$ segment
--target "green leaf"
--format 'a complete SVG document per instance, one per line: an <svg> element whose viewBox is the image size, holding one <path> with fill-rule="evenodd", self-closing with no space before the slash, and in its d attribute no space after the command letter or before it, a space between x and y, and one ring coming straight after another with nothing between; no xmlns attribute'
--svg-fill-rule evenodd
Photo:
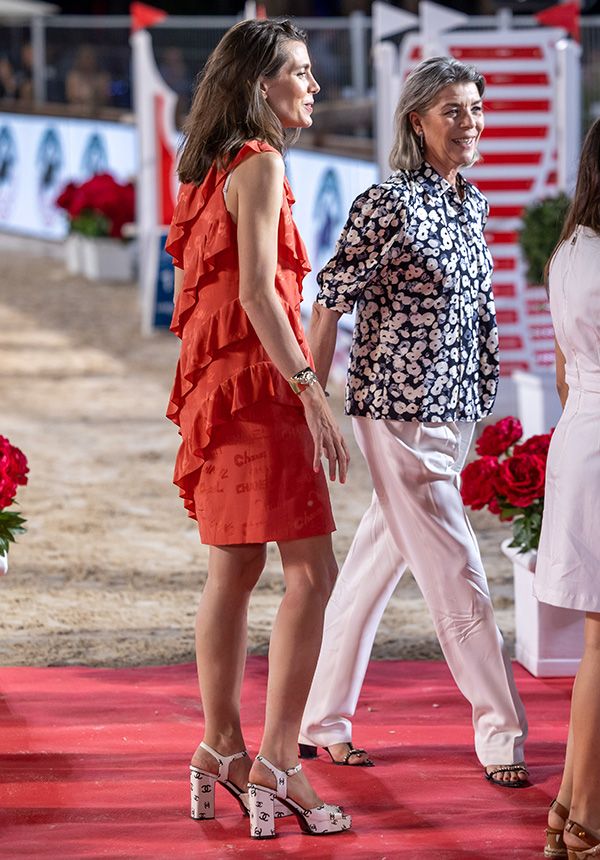
<svg viewBox="0 0 600 860"><path fill-rule="evenodd" d="M95 238L106 237L110 235L111 223L109 219L97 210L85 209L78 215L71 220L70 228L72 232L79 233L90 238Z"/></svg>
<svg viewBox="0 0 600 860"><path fill-rule="evenodd" d="M24 517L18 512L6 509L0 510L0 552L7 553L9 548L10 543L15 541L16 535L24 533L26 529L24 526L26 521Z"/></svg>
<svg viewBox="0 0 600 860"><path fill-rule="evenodd" d="M501 518L514 517L519 516L523 514L523 508L512 506L507 503L500 503L501 514Z"/></svg>
<svg viewBox="0 0 600 860"><path fill-rule="evenodd" d="M510 546L519 548L520 553L532 550L537 550L541 531L542 517L541 511L532 505L529 509L522 509L521 515L513 520L513 539Z"/></svg>

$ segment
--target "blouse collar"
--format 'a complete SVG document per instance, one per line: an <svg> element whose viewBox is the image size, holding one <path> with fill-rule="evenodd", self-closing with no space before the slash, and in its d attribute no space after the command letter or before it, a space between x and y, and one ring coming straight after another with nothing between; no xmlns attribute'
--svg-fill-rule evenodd
<svg viewBox="0 0 600 860"><path fill-rule="evenodd" d="M430 196L440 197L445 194L455 195L460 200L457 190L431 166L425 159L415 171L417 181L426 189ZM463 193L462 201L463 203L470 191L470 183L465 180L461 173L457 173L457 186L460 187Z"/></svg>

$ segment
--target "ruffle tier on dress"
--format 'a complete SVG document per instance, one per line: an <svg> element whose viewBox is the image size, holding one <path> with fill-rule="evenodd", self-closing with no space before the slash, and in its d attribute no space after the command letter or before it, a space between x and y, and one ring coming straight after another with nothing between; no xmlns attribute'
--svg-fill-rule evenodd
<svg viewBox="0 0 600 860"><path fill-rule="evenodd" d="M179 426L182 439L175 466L174 480L190 516L197 519L194 494L214 427L227 421L240 410L260 401L271 400L303 411L301 404L282 375L270 360L239 301L239 276L236 227L225 205L223 191L226 176L246 158L256 153L275 150L264 142L252 141L245 144L225 172L213 165L200 187L188 183L181 186L166 246L176 266L184 270L183 285L174 310L171 329L183 342L166 416ZM291 210L294 199L286 178L284 185L278 235L278 260L275 281L275 288L308 364L312 362L301 322L302 279L310 269L304 245L293 220Z"/></svg>

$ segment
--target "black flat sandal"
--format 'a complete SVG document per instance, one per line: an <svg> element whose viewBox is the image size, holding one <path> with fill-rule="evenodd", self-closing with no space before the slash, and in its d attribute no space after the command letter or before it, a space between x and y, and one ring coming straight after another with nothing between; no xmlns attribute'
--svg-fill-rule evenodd
<svg viewBox="0 0 600 860"><path fill-rule="evenodd" d="M335 760L328 747L324 747L330 757L333 764L341 766L360 767L372 767L376 765L369 757L355 765L350 765L349 760L354 755L367 755L366 750L352 747L351 743L347 741L348 751L340 762ZM318 747L313 745L305 744L299 744L299 758L312 759L317 758L318 752Z"/></svg>
<svg viewBox="0 0 600 860"><path fill-rule="evenodd" d="M528 780L518 779L513 781L509 781L494 779L495 775L507 772L511 773L522 772L529 776L529 772L524 764L516 764L512 765L500 766L488 773L484 768L484 775L486 779L495 785L504 788L522 788L532 785Z"/></svg>

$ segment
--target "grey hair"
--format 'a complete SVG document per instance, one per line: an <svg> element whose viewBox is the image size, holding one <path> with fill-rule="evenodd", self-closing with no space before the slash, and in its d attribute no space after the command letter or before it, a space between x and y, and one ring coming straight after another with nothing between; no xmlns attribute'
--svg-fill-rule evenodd
<svg viewBox="0 0 600 860"><path fill-rule="evenodd" d="M418 168L424 158L418 136L414 130L409 117L412 112L423 114L432 106L441 90L450 84L474 83L482 97L485 89L485 79L473 65L464 64L452 58L440 56L424 60L408 76L402 89L395 113L395 136L389 159L392 170Z"/></svg>

